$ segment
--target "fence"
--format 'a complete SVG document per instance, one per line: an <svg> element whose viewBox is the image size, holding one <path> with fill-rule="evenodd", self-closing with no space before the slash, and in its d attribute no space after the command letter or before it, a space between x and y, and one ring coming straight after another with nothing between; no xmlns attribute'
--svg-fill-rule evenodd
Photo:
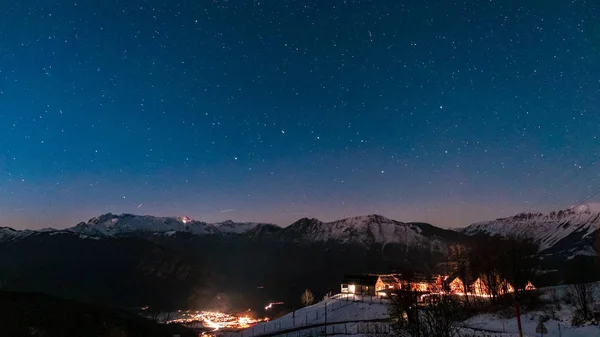
<svg viewBox="0 0 600 337"><path fill-rule="evenodd" d="M283 332L294 332L295 337L298 331L320 328L319 333L339 334L342 328L344 332L351 331L343 334L352 334L353 329L368 329L372 327L373 331L377 331L382 328L378 325L369 326L367 322L374 323L387 320L387 310L385 316L381 317L369 317L369 319L362 319L362 317L335 317L338 310L357 303L378 304L383 304L388 302L380 297L349 294L337 294L328 299L320 306L315 306L303 308L270 322L265 322L250 328L243 331L226 333L222 336L229 337L261 337L280 335L286 334ZM334 331L325 331L326 326ZM342 323L342 327L336 326Z"/></svg>
<svg viewBox="0 0 600 337"><path fill-rule="evenodd" d="M307 326L301 326L290 329L286 329L272 332L255 335L253 330L249 329L236 333L229 333L221 336L230 337L274 337L278 336L295 337L307 337L329 335L327 336L340 335L355 335L359 334L380 335L387 335L391 332L391 328L389 322L381 320L334 322L324 324L324 323Z"/></svg>

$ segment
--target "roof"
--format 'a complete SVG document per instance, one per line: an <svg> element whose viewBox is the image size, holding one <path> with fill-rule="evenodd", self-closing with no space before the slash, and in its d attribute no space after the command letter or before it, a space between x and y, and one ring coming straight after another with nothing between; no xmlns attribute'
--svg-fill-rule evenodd
<svg viewBox="0 0 600 337"><path fill-rule="evenodd" d="M374 286L377 282L378 276L368 275L345 275L342 281L343 284L352 284L370 286Z"/></svg>
<svg viewBox="0 0 600 337"><path fill-rule="evenodd" d="M388 275L383 275L379 277L384 284L394 284L398 283L398 281L395 277Z"/></svg>

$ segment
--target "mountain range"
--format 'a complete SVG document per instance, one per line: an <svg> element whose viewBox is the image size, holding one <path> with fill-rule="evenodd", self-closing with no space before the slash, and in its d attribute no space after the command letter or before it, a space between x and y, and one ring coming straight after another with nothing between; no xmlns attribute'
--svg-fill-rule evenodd
<svg viewBox="0 0 600 337"><path fill-rule="evenodd" d="M208 223L191 219L187 217L159 217L144 215L123 214L119 215L108 213L66 229L17 230L7 227L0 227L0 242L24 238L31 235L40 235L77 234L82 239L98 239L112 237L128 237L144 235L173 235L177 234L204 235L244 235L257 239L267 236L290 242L335 242L343 244L353 244L366 245L395 243L407 246L420 246L443 252L444 242L460 240L461 236L474 236L478 235L528 238L539 244L540 252L576 255L596 255L594 238L600 229L600 204L586 204L545 214L534 212L521 213L511 217L476 223L454 231L439 228L425 223L411 222L407 223L389 219L380 215L358 216L330 222L323 222L317 219L303 218L286 227L266 223L225 221L217 223Z"/></svg>
<svg viewBox="0 0 600 337"><path fill-rule="evenodd" d="M303 218L286 227L263 223L225 221L218 223L208 223L184 217L164 217L104 214L66 229L16 230L6 227L0 229L0 287L10 290L37 291L74 299L128 307L153 306L163 308L202 308L237 309L262 306L269 301L284 301L293 307L304 289L309 288L318 294L338 291L339 281L346 273L384 272L414 270L428 273L445 272L449 245L468 242L478 236L512 236L530 239L538 243L549 270L560 270L561 263L575 256L596 257L598 231L600 227L600 205L590 204L544 214L533 212L518 214L512 217L477 223L458 230L443 229L426 223L395 221L379 215L358 216L330 222L323 222L317 219Z"/></svg>

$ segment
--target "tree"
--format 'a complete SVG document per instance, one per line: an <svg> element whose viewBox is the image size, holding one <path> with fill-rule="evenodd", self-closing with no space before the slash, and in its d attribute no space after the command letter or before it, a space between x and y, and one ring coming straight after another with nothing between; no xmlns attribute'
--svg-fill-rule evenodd
<svg viewBox="0 0 600 337"><path fill-rule="evenodd" d="M460 334L458 321L459 323L461 316L460 304L454 299L448 296L441 296L436 302L430 303L427 309L420 314L420 323L418 327L418 336L445 337L453 337L461 335Z"/></svg>
<svg viewBox="0 0 600 337"><path fill-rule="evenodd" d="M503 249L499 238L485 238L481 237L473 243L471 250L469 252L469 264L471 273L474 275L474 278L479 277L481 282L483 283L483 289L489 293L492 302L496 302L498 294L498 270L500 263L500 255Z"/></svg>
<svg viewBox="0 0 600 337"><path fill-rule="evenodd" d="M569 264L568 269L567 282L570 283L567 291L573 302L573 304L578 311L578 321L585 321L592 318L592 310L595 299L594 296L594 283L590 283L594 281L593 273L589 271L590 267L583 257L576 257Z"/></svg>
<svg viewBox="0 0 600 337"><path fill-rule="evenodd" d="M312 292L308 289L306 289L303 293L301 297L301 302L303 306L308 306L314 303L314 296Z"/></svg>
<svg viewBox="0 0 600 337"><path fill-rule="evenodd" d="M418 310L417 301L417 293L410 290L400 290L393 293L390 299L390 303L388 308L390 317L394 323L394 331L396 335L401 336L427 337L431 336L436 337L452 337L459 336L459 323L461 316L460 303L450 296L430 297L430 303L424 306L423 310Z"/></svg>
<svg viewBox="0 0 600 337"><path fill-rule="evenodd" d="M492 237L494 238L481 238L477 240L470 252L469 264L472 273L480 277L491 297L492 302L496 302L499 295L506 295L509 291L509 284L513 287L516 293L517 297L520 291L524 290L526 284L535 276L535 272L539 264L538 246L530 240L515 237L505 238Z"/></svg>
<svg viewBox="0 0 600 337"><path fill-rule="evenodd" d="M535 277L535 272L539 265L539 246L531 240L517 237L511 237L503 239L501 243L503 248L502 252L499 256L499 272L500 276L507 280L514 288L518 298L519 293L524 290L527 283Z"/></svg>
<svg viewBox="0 0 600 337"><path fill-rule="evenodd" d="M467 295L469 291L468 286L469 268L469 250L465 245L457 244L450 247L450 252L449 256L450 260L450 264L456 275L463 283L463 290L465 301L465 305L469 307L469 301Z"/></svg>
<svg viewBox="0 0 600 337"><path fill-rule="evenodd" d="M388 309L390 317L394 323L396 330L405 330L417 325L418 320L417 317L417 296L416 292L412 290L409 284L404 284L399 291L398 289L391 294Z"/></svg>

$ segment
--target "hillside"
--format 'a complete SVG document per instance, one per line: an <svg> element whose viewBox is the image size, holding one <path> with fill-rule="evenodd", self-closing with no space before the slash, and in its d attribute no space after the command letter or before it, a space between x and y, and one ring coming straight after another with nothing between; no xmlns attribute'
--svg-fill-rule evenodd
<svg viewBox="0 0 600 337"><path fill-rule="evenodd" d="M1 291L0 296L0 336L60 336L64 337L95 336L143 336L170 337L176 334L185 337L198 336L192 330L176 325L161 325L137 315L126 311L61 299L42 294Z"/></svg>

